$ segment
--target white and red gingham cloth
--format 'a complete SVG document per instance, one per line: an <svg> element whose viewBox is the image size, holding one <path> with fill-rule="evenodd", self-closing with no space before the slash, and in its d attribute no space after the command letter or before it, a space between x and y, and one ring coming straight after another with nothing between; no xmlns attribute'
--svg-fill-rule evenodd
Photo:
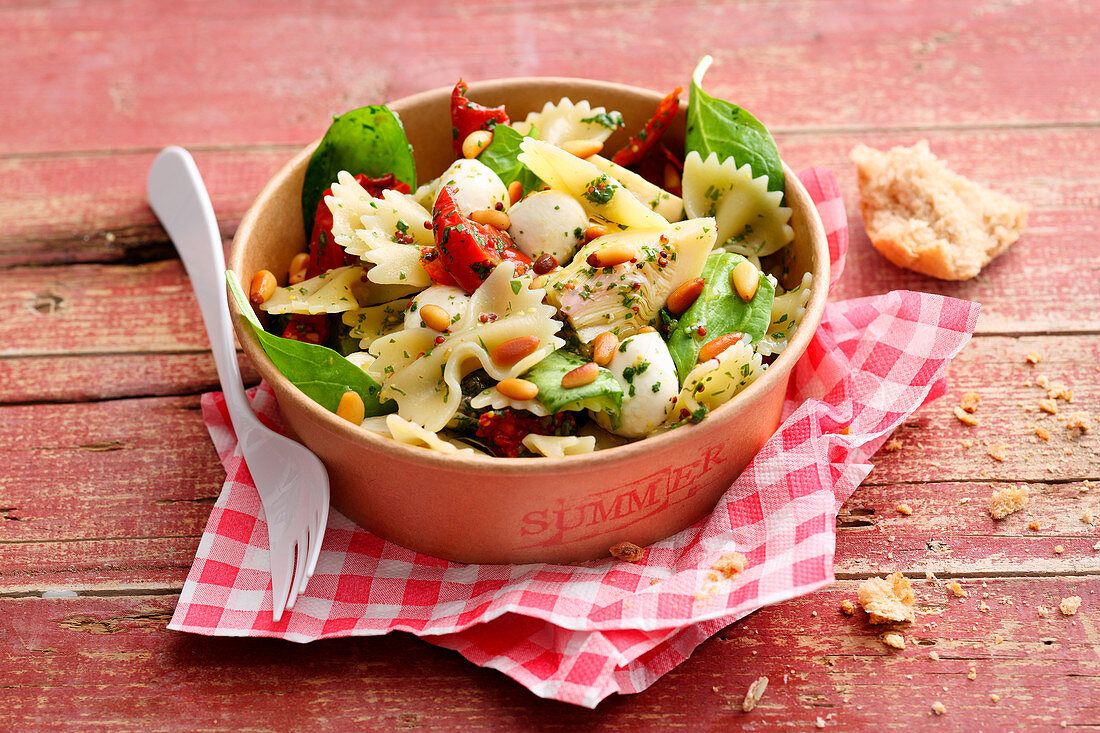
<svg viewBox="0 0 1100 733"><path fill-rule="evenodd" d="M814 339L792 375L783 423L707 519L647 549L641 562L628 563L611 559L579 565L462 565L422 555L375 537L333 511L317 567L306 593L279 623L273 623L267 532L260 501L240 453L220 393L203 395L203 417L229 477L213 510L169 628L208 635L279 637L298 642L333 637L406 631L460 653L477 665L498 669L540 696L593 708L609 694L639 692L684 660L710 635L759 608L810 592L832 582L836 510L870 471L869 458L908 415L945 391L944 366L968 341L977 321L978 305L935 295L903 291L829 304ZM799 174L823 215L836 282L847 247L846 214L831 172L813 169ZM715 582L708 573L722 554L735 551L745 554L749 567L731 579ZM277 405L269 388L262 384L253 394L253 408L272 425L278 425Z"/></svg>

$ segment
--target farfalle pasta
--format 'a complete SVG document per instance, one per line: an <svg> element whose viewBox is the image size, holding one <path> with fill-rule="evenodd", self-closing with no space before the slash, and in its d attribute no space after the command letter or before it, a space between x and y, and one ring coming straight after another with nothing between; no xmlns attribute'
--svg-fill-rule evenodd
<svg viewBox="0 0 1100 733"><path fill-rule="evenodd" d="M270 330L287 338L326 344L359 375L372 399L361 426L405 444L444 453L563 458L655 434L704 418L764 373L798 328L813 284L809 275L787 292L776 277L793 234L783 196L783 172L770 137L750 114L700 91L703 64L693 78L684 148L669 147L660 139L677 100L670 94L650 120L626 120L615 110L560 98L514 123L504 107L487 108L465 98L461 84L448 126L454 131L456 158L435 178L417 187L411 147L397 143L386 149L388 175L351 169L310 185L321 194L309 249L291 265L292 282L260 297ZM599 149L623 128L639 130L619 151ZM393 115L390 127L373 133L389 140L404 139L399 120Z"/></svg>

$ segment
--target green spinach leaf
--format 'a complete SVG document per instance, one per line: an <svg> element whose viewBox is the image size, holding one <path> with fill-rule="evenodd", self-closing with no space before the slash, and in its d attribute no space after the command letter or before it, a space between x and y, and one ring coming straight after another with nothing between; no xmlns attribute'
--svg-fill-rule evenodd
<svg viewBox="0 0 1100 733"><path fill-rule="evenodd" d="M589 361L586 358L565 347L550 354L524 374L523 378L539 386L538 400L553 414L566 409L590 409L597 412L607 412L613 427L618 427L621 422L622 388L609 370L602 368L594 381L584 386L566 389L561 386L562 376Z"/></svg>
<svg viewBox="0 0 1100 733"><path fill-rule="evenodd" d="M493 138L489 146L478 156L477 160L493 170L499 176L506 186L517 180L523 185L524 194L543 188L544 182L525 165L518 160L518 156L521 152L520 145L525 136L507 125L497 125L493 132ZM537 136L537 130L533 130L530 136Z"/></svg>
<svg viewBox="0 0 1100 733"><path fill-rule="evenodd" d="M395 411L397 406L391 401L380 403L378 397L381 386L364 371L347 360L337 352L322 346L279 337L264 330L260 324L232 271L226 271L226 277L231 293L275 367L306 395L330 411L335 412L341 397L349 390L355 390L363 400L366 416L377 416Z"/></svg>
<svg viewBox="0 0 1100 733"><path fill-rule="evenodd" d="M686 119L685 152L696 151L704 160L712 153L716 153L720 162L732 156L738 166L749 164L754 177L764 175L768 176L768 190L783 193L785 189L785 178L777 147L766 127L747 111L736 105L709 95L701 89L702 78L713 59L707 55L700 62L693 75Z"/></svg>
<svg viewBox="0 0 1100 733"><path fill-rule="evenodd" d="M696 301L680 316L677 326L668 339L668 346L681 383L694 366L702 346L713 339L735 332L745 333L753 342L763 337L771 321L771 310L775 290L771 281L761 272L758 288L752 300L747 303L735 292L730 282L730 272L745 259L741 255L723 252L713 252L708 257L701 275L705 281L704 289ZM704 329L705 335L699 335L699 326Z"/></svg>
<svg viewBox="0 0 1100 733"><path fill-rule="evenodd" d="M350 111L334 119L312 156L306 169L302 194L303 217L307 241L311 236L317 208L325 191L330 188L340 171L377 177L392 173L399 180L416 190L416 169L412 151L399 118L384 105L373 105Z"/></svg>

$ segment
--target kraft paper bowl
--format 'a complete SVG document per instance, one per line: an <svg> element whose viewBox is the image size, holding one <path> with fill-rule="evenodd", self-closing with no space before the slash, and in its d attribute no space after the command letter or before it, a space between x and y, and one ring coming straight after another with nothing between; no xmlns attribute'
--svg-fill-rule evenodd
<svg viewBox="0 0 1100 733"><path fill-rule="evenodd" d="M790 286L807 271L813 272L813 289L803 322L787 348L755 383L700 422L661 435L589 454L559 458L508 458L444 454L401 444L352 425L310 400L276 370L234 306L234 328L246 354L276 394L287 428L322 458L330 473L333 506L371 533L420 552L465 563L575 562L606 557L611 546L623 540L644 546L675 533L705 517L778 426L790 373L817 328L825 305L829 262L825 235L815 207L795 175L786 168L786 198L795 235L788 257ZM245 284L259 268L285 274L292 256L305 250L300 199L303 175L316 142L294 157L265 187L240 222L228 265ZM569 78L518 78L472 84L468 97L490 107L505 103L511 118L521 120L548 101L568 97L622 112L632 133L652 115L662 93L622 85ZM389 106L400 115L414 150L421 182L437 176L453 160L448 87L394 101ZM676 145L683 139L683 108L667 139ZM625 143L628 133L620 130L605 145L613 151Z"/></svg>

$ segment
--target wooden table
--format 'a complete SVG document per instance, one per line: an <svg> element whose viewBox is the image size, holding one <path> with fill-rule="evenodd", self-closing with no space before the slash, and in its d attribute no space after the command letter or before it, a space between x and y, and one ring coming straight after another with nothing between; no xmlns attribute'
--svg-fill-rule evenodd
<svg viewBox="0 0 1100 733"><path fill-rule="evenodd" d="M639 4L463 2L165 3L143 0L75 4L44 0L0 6L0 193L0 728L10 729L418 728L810 728L1025 729L1100 725L1100 529L1084 520L1100 512L1100 429L1074 436L1059 420L1079 409L1100 420L1100 5L1095 0L967 3L939 0L886 3L796 0L780 3L654 2ZM839 516L835 586L762 611L723 631L645 693L609 699L595 712L539 700L501 675L406 635L294 645L275 641L210 639L165 630L223 475L197 411L200 394L217 386L203 328L182 268L144 201L144 177L155 150L171 142L191 147L210 187L227 243L260 185L300 146L322 133L333 113L465 79L518 75L590 76L666 90L686 82L699 55L714 53L710 91L745 105L770 126L792 168L823 165L835 169L847 199L853 242L836 299L911 287L982 302L978 334L950 368L950 394L914 415L896 435L903 447L874 457L876 467ZM848 151L855 144L909 144L923 137L957 169L1032 204L1030 226L1022 241L969 283L942 283L891 266L871 248L861 227ZM839 613L861 579L896 570L915 578L919 611L903 652L886 648L864 616ZM994 487L1028 485L1032 505L1000 522L984 509ZM1075 400L1053 417L1039 412L1039 374L1072 387ZM981 394L977 428L956 421L951 409L966 390ZM772 682L755 712L739 710L749 682L765 673ZM969 596L957 600L925 574L960 581ZM1077 616L1057 612L1060 598L1082 597ZM999 443L1007 447L1003 462L988 454ZM1045 425L1053 437L1042 442L1032 427Z"/></svg>

